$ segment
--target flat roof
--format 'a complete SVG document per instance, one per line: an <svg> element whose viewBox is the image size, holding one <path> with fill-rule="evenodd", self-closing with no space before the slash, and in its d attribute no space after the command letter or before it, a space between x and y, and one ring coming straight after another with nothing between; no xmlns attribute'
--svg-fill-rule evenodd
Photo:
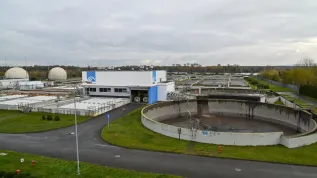
<svg viewBox="0 0 317 178"><path fill-rule="evenodd" d="M149 85L124 85L126 86L119 85L121 86L117 85L119 86L112 85L108 85L96 84L84 83L80 86L87 86L100 87L98 86L103 87L152 87Z"/></svg>

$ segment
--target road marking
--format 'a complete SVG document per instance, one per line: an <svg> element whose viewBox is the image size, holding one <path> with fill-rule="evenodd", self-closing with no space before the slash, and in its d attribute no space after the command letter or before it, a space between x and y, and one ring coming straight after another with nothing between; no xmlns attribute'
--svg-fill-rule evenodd
<svg viewBox="0 0 317 178"><path fill-rule="evenodd" d="M243 171L239 168L235 168L235 171L239 172Z"/></svg>
<svg viewBox="0 0 317 178"><path fill-rule="evenodd" d="M120 158L120 155L115 155L116 158Z"/></svg>

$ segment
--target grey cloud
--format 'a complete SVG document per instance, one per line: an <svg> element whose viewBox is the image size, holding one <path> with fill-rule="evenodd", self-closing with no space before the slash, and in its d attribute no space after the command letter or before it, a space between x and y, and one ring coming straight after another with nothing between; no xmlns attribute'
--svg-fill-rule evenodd
<svg viewBox="0 0 317 178"><path fill-rule="evenodd" d="M85 65L92 59L98 60L97 65L115 65L140 64L144 61L160 65L195 61L204 65L228 64L229 63L245 65L277 65L294 63L302 56L309 56L316 59L317 37L317 1L311 0L298 1L294 0L265 1L245 0L202 0L195 2L188 0L167 0L153 1L143 0L125 1L109 0L92 2L83 0L55 1L20 1L2 0L0 4L0 56L7 56L11 65L24 63L24 56L27 56L29 63L36 64L58 63L62 64Z"/></svg>

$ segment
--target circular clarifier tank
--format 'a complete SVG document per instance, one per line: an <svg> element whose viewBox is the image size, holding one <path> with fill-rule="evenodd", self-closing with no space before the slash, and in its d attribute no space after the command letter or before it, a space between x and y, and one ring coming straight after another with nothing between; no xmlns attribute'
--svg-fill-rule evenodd
<svg viewBox="0 0 317 178"><path fill-rule="evenodd" d="M226 132L249 133L255 133L278 132L282 132L286 135L292 135L298 133L296 130L289 127L274 123L265 121L258 117L253 119L249 119L245 117L215 114L210 115L204 115L199 117L195 116L190 119L187 117L178 117L170 118L160 121L160 122L178 127L187 128L191 128L193 125L193 121L195 121L196 126L200 130L204 130L222 132Z"/></svg>
<svg viewBox="0 0 317 178"><path fill-rule="evenodd" d="M227 99L229 100L207 99L197 99L199 100L179 101L172 101L159 103L145 107L142 111L141 120L143 125L153 131L174 138L199 142L226 145L253 146L264 145L274 145L281 144L290 147L296 147L293 145L298 143L298 139L292 140L294 138L306 139L307 136L313 133L317 130L317 123L312 119L312 115L305 111L282 106L252 101Z"/></svg>

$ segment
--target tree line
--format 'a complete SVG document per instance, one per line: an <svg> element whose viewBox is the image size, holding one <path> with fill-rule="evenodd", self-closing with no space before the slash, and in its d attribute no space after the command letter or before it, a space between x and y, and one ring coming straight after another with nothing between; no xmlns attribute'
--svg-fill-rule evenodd
<svg viewBox="0 0 317 178"><path fill-rule="evenodd" d="M317 99L317 65L315 61L311 58L304 58L300 60L299 60L295 66L291 69L283 70L278 70L270 68L266 69L262 72L259 75L267 79L272 80L286 84L292 84L298 86L299 90L299 94L301 94L312 97Z"/></svg>
<svg viewBox="0 0 317 178"><path fill-rule="evenodd" d="M200 66L196 67L190 66L154 66L153 70L165 70L168 72L176 72L197 73L213 73L217 74L226 73L258 73L266 69L269 66L250 66L228 65L223 66L219 65L214 66ZM20 66L27 70L29 74L31 80L43 80L47 79L48 74L49 70L56 66L40 66L37 65L33 66ZM71 66L57 66L66 70L68 78L81 77L81 72L87 70L105 70L97 67L93 67L89 66L85 67ZM114 68L114 70L128 71L133 70L144 70L139 67L141 66L133 65L135 66L119 66ZM290 68L293 66L271 66L269 67L275 70L281 70ZM6 70L7 70L11 67L4 66L0 66L0 76L4 76Z"/></svg>
<svg viewBox="0 0 317 178"><path fill-rule="evenodd" d="M264 71L260 73L261 76L267 79L272 80L279 82L281 82L287 84L293 84L298 86L309 85L317 85L317 66L314 60L310 58L304 58L300 60L299 60L295 66L293 68L284 70L278 70L270 68L265 69Z"/></svg>

